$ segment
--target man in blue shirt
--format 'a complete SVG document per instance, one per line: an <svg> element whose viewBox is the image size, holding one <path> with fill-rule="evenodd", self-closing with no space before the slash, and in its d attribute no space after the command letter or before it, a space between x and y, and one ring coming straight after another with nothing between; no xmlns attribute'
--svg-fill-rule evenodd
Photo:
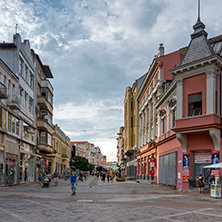
<svg viewBox="0 0 222 222"><path fill-rule="evenodd" d="M76 195L76 187L78 184L78 178L74 171L72 171L72 173L69 178L70 186L71 184L72 195Z"/></svg>

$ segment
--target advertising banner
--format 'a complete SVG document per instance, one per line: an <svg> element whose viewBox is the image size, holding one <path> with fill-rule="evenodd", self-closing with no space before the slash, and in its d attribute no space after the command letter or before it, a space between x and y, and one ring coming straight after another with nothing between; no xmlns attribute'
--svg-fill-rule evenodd
<svg viewBox="0 0 222 222"><path fill-rule="evenodd" d="M183 170L183 183L188 183L189 179L189 170Z"/></svg>
<svg viewBox="0 0 222 222"><path fill-rule="evenodd" d="M216 151L212 152L212 164L215 164L220 163L220 162L219 158L220 159L219 155L219 151Z"/></svg>
<svg viewBox="0 0 222 222"><path fill-rule="evenodd" d="M195 152L195 163L211 163L212 155L210 152Z"/></svg>
<svg viewBox="0 0 222 222"><path fill-rule="evenodd" d="M189 170L189 167L190 157L189 153L183 153L183 169L185 170Z"/></svg>

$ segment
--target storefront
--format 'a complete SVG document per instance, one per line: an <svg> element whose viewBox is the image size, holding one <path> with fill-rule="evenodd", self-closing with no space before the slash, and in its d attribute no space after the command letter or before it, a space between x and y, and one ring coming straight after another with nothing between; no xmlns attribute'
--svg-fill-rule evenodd
<svg viewBox="0 0 222 222"><path fill-rule="evenodd" d="M165 155L159 156L159 184L169 185L172 186L176 186L177 184L177 152L173 152Z"/></svg>
<svg viewBox="0 0 222 222"><path fill-rule="evenodd" d="M17 184L17 177L18 173L17 175L18 169L17 171L18 156L13 154L6 153L6 179L5 184L12 185Z"/></svg>
<svg viewBox="0 0 222 222"><path fill-rule="evenodd" d="M6 151L5 172L5 184L7 185L11 185L18 184L18 144L17 139L7 135L6 138L6 148L5 153Z"/></svg>
<svg viewBox="0 0 222 222"><path fill-rule="evenodd" d="M0 185L3 185L4 183L4 147L2 146L0 146Z"/></svg>
<svg viewBox="0 0 222 222"><path fill-rule="evenodd" d="M20 183L30 182L34 182L35 180L35 167L36 155L34 150L34 146L25 143L24 142L20 148Z"/></svg>

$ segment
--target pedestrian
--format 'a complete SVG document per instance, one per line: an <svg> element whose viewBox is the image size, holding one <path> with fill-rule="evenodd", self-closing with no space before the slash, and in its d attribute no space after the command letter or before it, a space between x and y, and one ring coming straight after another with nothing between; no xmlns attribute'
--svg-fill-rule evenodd
<svg viewBox="0 0 222 222"><path fill-rule="evenodd" d="M43 180L43 184L42 188L46 187L47 189L49 186L49 179L47 177Z"/></svg>
<svg viewBox="0 0 222 222"><path fill-rule="evenodd" d="M55 171L54 174L54 185L57 186L58 184L58 175L59 175L57 171Z"/></svg>
<svg viewBox="0 0 222 222"><path fill-rule="evenodd" d="M41 185L43 177L42 176L41 170L39 173L39 184Z"/></svg>
<svg viewBox="0 0 222 222"><path fill-rule="evenodd" d="M110 174L108 171L107 176L107 180L109 183Z"/></svg>
<svg viewBox="0 0 222 222"><path fill-rule="evenodd" d="M105 171L103 171L102 178L103 182L105 182L105 178L106 176Z"/></svg>
<svg viewBox="0 0 222 222"><path fill-rule="evenodd" d="M25 169L25 178L24 179L26 183L26 181L28 176L28 172L26 167Z"/></svg>
<svg viewBox="0 0 222 222"><path fill-rule="evenodd" d="M68 175L66 171L64 175L65 177L64 181L65 180L67 180Z"/></svg>
<svg viewBox="0 0 222 222"><path fill-rule="evenodd" d="M76 195L76 188L78 184L78 177L74 171L73 170L69 178L69 182L71 186L71 188L72 194L70 195Z"/></svg>
<svg viewBox="0 0 222 222"><path fill-rule="evenodd" d="M198 189L199 193L203 193L204 183L204 179L202 175L203 174L200 174L197 181L198 187Z"/></svg>
<svg viewBox="0 0 222 222"><path fill-rule="evenodd" d="M80 173L79 177L81 181L82 182L83 182L83 178L84 176L82 171L80 171Z"/></svg>
<svg viewBox="0 0 222 222"><path fill-rule="evenodd" d="M47 177L49 180L48 185L49 187L51 182L52 176L50 172L48 172Z"/></svg>

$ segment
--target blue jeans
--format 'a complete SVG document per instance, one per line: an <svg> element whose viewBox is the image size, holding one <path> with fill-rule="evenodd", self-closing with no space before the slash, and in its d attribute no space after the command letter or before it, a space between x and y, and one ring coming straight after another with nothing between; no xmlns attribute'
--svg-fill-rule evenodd
<svg viewBox="0 0 222 222"><path fill-rule="evenodd" d="M71 189L73 189L71 190L76 189L76 183L71 183Z"/></svg>

